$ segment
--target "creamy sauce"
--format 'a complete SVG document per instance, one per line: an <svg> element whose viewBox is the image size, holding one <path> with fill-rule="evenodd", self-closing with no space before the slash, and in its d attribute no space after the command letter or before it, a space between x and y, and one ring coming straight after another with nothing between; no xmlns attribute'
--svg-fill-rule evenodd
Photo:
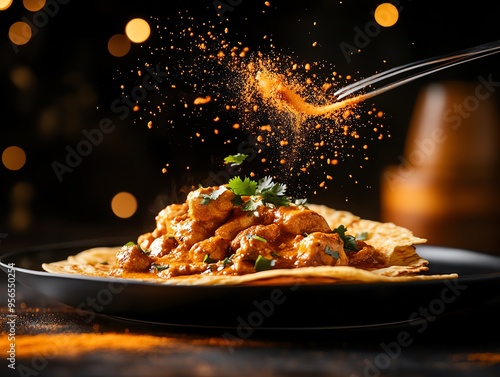
<svg viewBox="0 0 500 377"><path fill-rule="evenodd" d="M374 249L361 242L352 263L344 247L344 243L340 235L332 230L323 216L307 207L295 205L279 206L258 205L255 210L245 211L238 204L234 204L235 194L224 187L214 186L192 191L183 205L175 204L168 206L157 215L157 229L139 236L137 243L126 244L116 253L116 262L112 275L140 279L151 275L166 278L202 274L240 276L270 269L288 269L321 266L345 266L358 264L368 268L370 258L359 258L365 253L370 252ZM379 262L374 260L373 267ZM247 201L252 199L245 197Z"/></svg>

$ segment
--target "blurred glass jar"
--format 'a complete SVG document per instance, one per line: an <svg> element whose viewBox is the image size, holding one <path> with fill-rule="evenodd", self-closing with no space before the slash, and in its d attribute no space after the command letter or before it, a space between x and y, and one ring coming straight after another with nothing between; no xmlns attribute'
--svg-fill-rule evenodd
<svg viewBox="0 0 500 377"><path fill-rule="evenodd" d="M436 83L423 88L416 102L408 130L403 155L398 158L400 164L386 167L381 175L381 219L412 229L414 234L428 239L428 244L452 247L500 254L497 234L500 222L500 117L497 109L499 105L495 86L490 85L491 77L481 78L476 82L452 82Z"/></svg>

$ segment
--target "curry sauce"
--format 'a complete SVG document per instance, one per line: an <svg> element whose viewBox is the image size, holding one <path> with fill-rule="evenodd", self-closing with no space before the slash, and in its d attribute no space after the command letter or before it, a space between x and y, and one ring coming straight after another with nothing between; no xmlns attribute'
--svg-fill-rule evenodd
<svg viewBox="0 0 500 377"><path fill-rule="evenodd" d="M285 202L283 206L267 203L259 196L238 195L226 185L199 188L189 193L185 202L181 204L172 204L160 211L156 217L156 227L153 231L140 235L136 241L122 246L116 254L116 265L110 275L127 277L148 274L164 278L186 275L243 275L270 269L287 269L320 266L352 266L365 269L374 269L386 261L379 260L373 247L349 235L349 247L345 242L345 234L337 229L331 229L325 218L302 203Z"/></svg>

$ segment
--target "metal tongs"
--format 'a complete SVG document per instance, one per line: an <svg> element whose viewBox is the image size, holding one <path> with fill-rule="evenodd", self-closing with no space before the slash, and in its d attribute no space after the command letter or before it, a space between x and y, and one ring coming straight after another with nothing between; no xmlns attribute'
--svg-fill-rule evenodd
<svg viewBox="0 0 500 377"><path fill-rule="evenodd" d="M334 94L334 98L339 101L348 96L375 84L392 78L397 80L378 88L374 88L369 91L362 94L363 100L368 99L425 76L447 68L485 57L500 52L500 41L495 41L459 51L451 54L421 60L411 63L396 67L355 82L338 90ZM415 71L412 75L398 79L396 78L404 73L410 73Z"/></svg>

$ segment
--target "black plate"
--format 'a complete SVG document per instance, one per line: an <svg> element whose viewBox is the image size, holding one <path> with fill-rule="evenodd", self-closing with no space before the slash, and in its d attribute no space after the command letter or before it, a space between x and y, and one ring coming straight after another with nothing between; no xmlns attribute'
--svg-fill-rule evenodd
<svg viewBox="0 0 500 377"><path fill-rule="evenodd" d="M465 250L428 246L418 246L416 251L430 262L429 274L459 273L459 279L435 280L397 283L275 286L173 286L121 279L110 279L46 273L41 268L40 264L64 259L68 256L93 246L113 246L122 244L112 240L95 240L43 246L16 251L3 255L0 259L1 269L6 270L13 264L16 276L16 281L39 293L80 310L81 315L91 320L96 313L135 320L174 325L235 329L243 333L252 329L338 329L380 326L430 320L436 316L481 304L500 295L500 257Z"/></svg>

